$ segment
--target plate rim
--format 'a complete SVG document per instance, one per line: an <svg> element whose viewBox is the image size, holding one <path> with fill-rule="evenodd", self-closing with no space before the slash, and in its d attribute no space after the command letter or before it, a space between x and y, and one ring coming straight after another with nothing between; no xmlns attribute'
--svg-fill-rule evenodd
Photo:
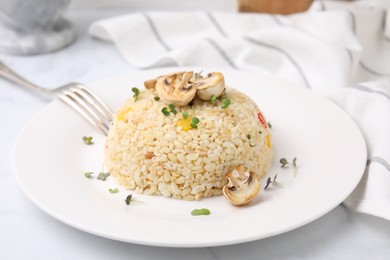
<svg viewBox="0 0 390 260"><path fill-rule="evenodd" d="M346 197L336 202L325 211L295 225L292 225L285 229L272 232L267 233L269 234L247 236L245 239L219 241L212 243L204 243L188 244L184 243L180 244L160 243L121 238L102 233L95 230L84 227L70 221L46 207L36 198L30 193L21 180L17 170L16 159L16 154L21 141L21 137L28 129L33 122L53 106L60 102L57 98L41 109L25 123L21 130L18 134L13 146L12 153L12 172L19 186L23 192L28 198L34 204L42 211L59 221L71 227L88 233L97 236L123 242L142 245L172 248L189 248L210 247L223 246L235 244L239 244L262 239L282 234L306 225L318 219L327 214L343 202L353 191L357 186L363 176L366 162L362 162L361 171L360 175L356 178L356 182L347 193ZM290 87L294 87L294 91L302 92L306 92L319 98L337 109L339 113L343 113L350 121L358 132L360 141L362 142L364 157L367 158L367 145L363 134L354 120L339 106L315 90L307 89L285 79L268 75L257 75L252 72L226 68L218 68L224 71L234 71L237 73L244 73L253 75L257 77L267 78L272 80L286 83ZM128 77L132 74L146 73L155 71L178 70L194 70L201 69L209 71L217 69L216 67L161 67L144 70L136 70L125 74L121 74L111 77L97 80L88 85L95 85L121 78Z"/></svg>

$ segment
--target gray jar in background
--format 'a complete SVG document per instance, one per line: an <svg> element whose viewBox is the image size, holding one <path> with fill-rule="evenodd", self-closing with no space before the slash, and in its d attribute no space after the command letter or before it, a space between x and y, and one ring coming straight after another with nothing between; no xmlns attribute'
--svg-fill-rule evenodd
<svg viewBox="0 0 390 260"><path fill-rule="evenodd" d="M74 41L75 35L70 23L61 17L71 0L0 0L0 52L5 53L22 55L37 54L51 52L60 49Z"/></svg>

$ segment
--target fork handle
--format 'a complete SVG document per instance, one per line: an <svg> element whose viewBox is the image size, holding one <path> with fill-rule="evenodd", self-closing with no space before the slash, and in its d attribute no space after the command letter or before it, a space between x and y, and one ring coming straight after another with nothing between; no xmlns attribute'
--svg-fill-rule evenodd
<svg viewBox="0 0 390 260"><path fill-rule="evenodd" d="M0 76L1 76L7 79L12 82L17 84L30 90L51 95L53 95L53 93L48 89L43 88L38 86L27 80L21 76L16 73L0 61Z"/></svg>

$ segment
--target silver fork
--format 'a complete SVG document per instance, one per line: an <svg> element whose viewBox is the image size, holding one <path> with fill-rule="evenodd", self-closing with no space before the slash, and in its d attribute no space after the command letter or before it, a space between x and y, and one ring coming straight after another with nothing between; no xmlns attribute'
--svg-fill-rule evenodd
<svg viewBox="0 0 390 260"><path fill-rule="evenodd" d="M40 87L28 81L13 71L0 61L0 75L9 80L17 84L30 90L45 94L52 97L56 97L71 107L81 115L98 130L105 135L107 135L112 118L112 111L94 94L83 85L79 83L71 83L52 90Z"/></svg>

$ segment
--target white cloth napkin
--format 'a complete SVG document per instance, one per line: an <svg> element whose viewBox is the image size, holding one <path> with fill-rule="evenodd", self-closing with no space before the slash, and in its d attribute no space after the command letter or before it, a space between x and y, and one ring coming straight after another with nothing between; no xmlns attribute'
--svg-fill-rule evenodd
<svg viewBox="0 0 390 260"><path fill-rule="evenodd" d="M361 129L366 139L368 151L367 168L360 184L344 203L348 208L385 218L390 220L390 37L390 19L385 6L376 1L357 1L352 4L327 1L314 3L309 12L287 16L259 14L216 13L202 12L189 13L171 12L136 13L96 22L90 26L90 35L114 43L122 55L132 66L143 68L172 65L228 67L250 71L260 74L274 75L294 82L301 86L321 92L349 113Z"/></svg>

